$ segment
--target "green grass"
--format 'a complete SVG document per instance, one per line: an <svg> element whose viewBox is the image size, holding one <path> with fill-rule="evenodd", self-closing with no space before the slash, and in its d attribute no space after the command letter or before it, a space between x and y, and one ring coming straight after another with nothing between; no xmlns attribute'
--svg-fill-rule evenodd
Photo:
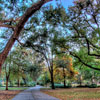
<svg viewBox="0 0 100 100"><path fill-rule="evenodd" d="M23 90L27 89L27 87L8 87L8 90ZM0 90L5 90L6 87L0 87Z"/></svg>

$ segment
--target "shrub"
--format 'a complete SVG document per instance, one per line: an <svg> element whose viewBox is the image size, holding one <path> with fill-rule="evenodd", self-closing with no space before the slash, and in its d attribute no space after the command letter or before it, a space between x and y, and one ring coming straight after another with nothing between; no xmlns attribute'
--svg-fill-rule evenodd
<svg viewBox="0 0 100 100"><path fill-rule="evenodd" d="M20 86L24 86L25 84L24 83L20 83Z"/></svg>
<svg viewBox="0 0 100 100"><path fill-rule="evenodd" d="M65 85L61 84L54 84L55 88L70 88L72 87L70 84L66 85L66 87L63 86ZM51 86L50 85L50 87L51 87Z"/></svg>
<svg viewBox="0 0 100 100"><path fill-rule="evenodd" d="M29 87L32 86L36 86L36 82L31 82L27 84Z"/></svg>
<svg viewBox="0 0 100 100"><path fill-rule="evenodd" d="M38 82L37 85L45 86L44 85L44 83L42 82Z"/></svg>
<svg viewBox="0 0 100 100"><path fill-rule="evenodd" d="M88 85L82 85L80 86L80 85L75 87L80 88L86 88L90 86Z"/></svg>
<svg viewBox="0 0 100 100"><path fill-rule="evenodd" d="M0 81L0 86L2 86L2 83Z"/></svg>
<svg viewBox="0 0 100 100"><path fill-rule="evenodd" d="M89 88L97 88L98 87L97 84L93 84L89 85Z"/></svg>

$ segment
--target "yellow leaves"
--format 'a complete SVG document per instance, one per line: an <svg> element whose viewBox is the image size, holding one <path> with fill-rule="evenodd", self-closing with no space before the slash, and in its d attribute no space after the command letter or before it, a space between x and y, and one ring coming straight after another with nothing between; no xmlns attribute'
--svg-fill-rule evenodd
<svg viewBox="0 0 100 100"><path fill-rule="evenodd" d="M78 74L80 73L77 71L75 71L76 76Z"/></svg>
<svg viewBox="0 0 100 100"><path fill-rule="evenodd" d="M69 59L72 63L72 58L70 57L69 58Z"/></svg>
<svg viewBox="0 0 100 100"><path fill-rule="evenodd" d="M73 61L72 57L68 56L70 55L63 54L57 57L56 55L55 60L53 66L54 64L54 80L55 82L59 82L63 81L64 77L64 76L69 79L74 79L75 77L78 73L75 69L74 71L73 65ZM62 51L64 50L63 48Z"/></svg>

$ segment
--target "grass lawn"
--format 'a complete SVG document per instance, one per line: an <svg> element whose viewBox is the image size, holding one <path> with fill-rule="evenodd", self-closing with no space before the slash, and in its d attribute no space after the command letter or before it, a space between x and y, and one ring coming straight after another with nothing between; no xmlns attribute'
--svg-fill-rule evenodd
<svg viewBox="0 0 100 100"><path fill-rule="evenodd" d="M8 90L23 90L27 89L27 87L8 87ZM5 90L5 87L0 87L0 90Z"/></svg>
<svg viewBox="0 0 100 100"><path fill-rule="evenodd" d="M5 87L0 87L0 100L11 100L12 98L23 90L28 89L25 87L9 87L9 90L7 91L6 92Z"/></svg>
<svg viewBox="0 0 100 100"><path fill-rule="evenodd" d="M71 88L67 89L62 89L48 90L40 90L43 92L49 95L59 98L61 100L100 100L100 88Z"/></svg>

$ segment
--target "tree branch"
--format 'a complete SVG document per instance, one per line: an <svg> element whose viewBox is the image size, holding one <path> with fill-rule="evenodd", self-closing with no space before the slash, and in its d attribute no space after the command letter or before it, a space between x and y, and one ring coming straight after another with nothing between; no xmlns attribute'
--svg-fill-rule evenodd
<svg viewBox="0 0 100 100"><path fill-rule="evenodd" d="M0 70L1 72L1 67L7 57L8 54L14 44L16 40L16 38L19 38L19 36L25 24L32 15L37 11L46 3L50 1L53 1L51 0L40 0L42 1L38 1L38 2L34 4L26 10L26 11L21 17L19 21L14 30L14 32L12 36L10 38L4 49L2 53L0 53Z"/></svg>
<svg viewBox="0 0 100 100"><path fill-rule="evenodd" d="M12 28L14 30L15 27L14 26L2 24L0 22L0 27Z"/></svg>
<svg viewBox="0 0 100 100"><path fill-rule="evenodd" d="M93 56L100 57L100 55L96 54L91 54L90 51L90 44L88 39L86 37L87 47L88 51L88 55Z"/></svg>
<svg viewBox="0 0 100 100"><path fill-rule="evenodd" d="M12 19L2 20L0 20L0 24L1 23L13 22L19 21L21 17L18 18L14 19L16 20Z"/></svg>
<svg viewBox="0 0 100 100"><path fill-rule="evenodd" d="M21 46L24 46L24 43L20 42L20 40L18 39L16 39Z"/></svg>
<svg viewBox="0 0 100 100"><path fill-rule="evenodd" d="M84 62L80 57L75 54L74 55L71 51L70 54L71 55L76 58L84 65L92 69L100 71L100 68L96 68Z"/></svg>
<svg viewBox="0 0 100 100"><path fill-rule="evenodd" d="M71 38L84 38L86 41L88 53L88 55L93 56L100 57L100 55L98 54L91 54L90 51L90 45L97 49L100 49L100 47L99 47L95 45L85 36L75 36Z"/></svg>

